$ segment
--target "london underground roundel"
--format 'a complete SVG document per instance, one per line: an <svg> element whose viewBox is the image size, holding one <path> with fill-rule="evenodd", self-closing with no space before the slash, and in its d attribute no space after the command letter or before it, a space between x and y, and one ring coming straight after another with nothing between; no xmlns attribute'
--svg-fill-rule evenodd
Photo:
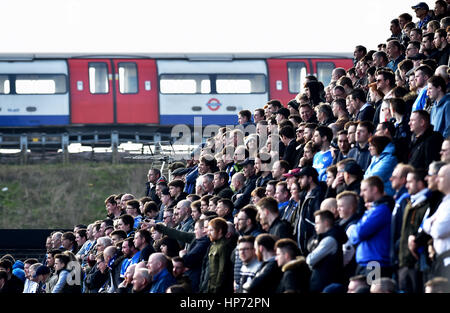
<svg viewBox="0 0 450 313"><path fill-rule="evenodd" d="M212 111L217 111L220 107L222 105L219 100L215 98L211 98L206 104L207 107Z"/></svg>

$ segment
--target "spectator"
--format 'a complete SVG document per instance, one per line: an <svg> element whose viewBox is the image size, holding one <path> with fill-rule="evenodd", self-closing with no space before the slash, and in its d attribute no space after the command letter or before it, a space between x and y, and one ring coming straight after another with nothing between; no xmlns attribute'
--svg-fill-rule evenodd
<svg viewBox="0 0 450 313"><path fill-rule="evenodd" d="M217 195L218 197L231 199L233 192L229 186L228 183L229 178L228 174L224 171L222 171L214 173L214 195Z"/></svg>
<svg viewBox="0 0 450 313"><path fill-rule="evenodd" d="M332 165L333 159L330 148L331 141L333 137L332 130L328 127L322 126L316 127L313 137L313 141L315 146L321 150L314 155L313 162L313 166L317 171L319 175L318 177L319 181L326 181L326 170L328 166Z"/></svg>
<svg viewBox="0 0 450 313"><path fill-rule="evenodd" d="M337 141L339 149L339 152L337 156L333 160L333 164L335 164L342 160L347 158L350 150L350 143L348 137L348 131L346 130L342 130L338 132L337 137Z"/></svg>
<svg viewBox="0 0 450 313"><path fill-rule="evenodd" d="M397 69L399 63L404 60L404 56L403 54L402 47L399 41L394 39L395 40L389 40L387 43L387 54L390 61L387 65L388 68L392 69L394 73Z"/></svg>
<svg viewBox="0 0 450 313"><path fill-rule="evenodd" d="M279 216L282 217L284 216L285 210L289 204L289 200L291 196L288 186L286 182L278 182L276 186L275 197L278 203Z"/></svg>
<svg viewBox="0 0 450 313"><path fill-rule="evenodd" d="M394 194L389 178L398 162L396 157L394 156L395 150L394 144L390 141L388 137L378 136L372 136L369 140L369 150L372 157L371 162L364 175L364 179L373 176L378 176L383 179L384 185L384 191L386 195L393 196Z"/></svg>
<svg viewBox="0 0 450 313"><path fill-rule="evenodd" d="M444 138L450 136L450 95L446 91L446 82L442 77L438 76L432 76L428 81L428 86L427 90L429 98L433 101L430 117L431 123L434 127L434 131L439 132Z"/></svg>
<svg viewBox="0 0 450 313"><path fill-rule="evenodd" d="M438 29L434 32L434 39L433 41L434 45L438 50L438 51L435 57L438 65L448 65L449 56L450 52L450 45L447 41L447 33L445 29L442 28Z"/></svg>
<svg viewBox="0 0 450 313"><path fill-rule="evenodd" d="M436 277L426 282L425 287L425 293L449 293L450 291L450 287L448 279L443 277Z"/></svg>
<svg viewBox="0 0 450 313"><path fill-rule="evenodd" d="M165 293L166 289L172 285L176 284L176 280L172 275L167 269L167 266L169 261L166 256L162 253L153 253L149 258L147 266L148 267L148 271L151 276L151 284L150 293Z"/></svg>
<svg viewBox="0 0 450 313"><path fill-rule="evenodd" d="M257 153L255 160L255 173L258 177L256 181L256 187L265 187L269 181L273 179L273 178L270 166L272 162L272 158L271 158L270 154L262 152L261 153ZM298 160L293 163L297 162L298 164Z"/></svg>
<svg viewBox="0 0 450 313"><path fill-rule="evenodd" d="M258 261L262 263L249 285L244 285L244 292L252 294L274 294L281 279L282 275L281 269L277 266L276 255L274 248L277 238L269 234L259 234L255 240L255 248Z"/></svg>
<svg viewBox="0 0 450 313"><path fill-rule="evenodd" d="M289 169L291 169L296 166L295 161L297 158L297 152L296 148L298 144L295 139L295 132L293 128L288 126L284 126L279 132L281 141L284 143L285 147L286 147L284 152L283 159L284 160L289 163Z"/></svg>
<svg viewBox="0 0 450 313"><path fill-rule="evenodd" d="M392 198L384 196L384 185L382 180L376 176L372 176L362 181L361 186L361 194L368 209L352 231L349 237L350 241L353 245L357 245L356 252L356 261L358 264L356 274L368 275L368 270L367 266L370 262L377 261L380 267L381 276L389 278L392 273L390 265L389 250L390 234L391 212L394 206Z"/></svg>
<svg viewBox="0 0 450 313"><path fill-rule="evenodd" d="M324 196L324 192L322 188L319 184L317 171L311 167L305 167L298 173L299 177L300 187L304 194L299 209L300 214L297 214L294 230L294 235L302 255L305 256L308 254L307 247L307 243L315 235L314 222L314 212L320 209L320 204L322 201Z"/></svg>
<svg viewBox="0 0 450 313"><path fill-rule="evenodd" d="M418 95L412 107L412 111L423 110L426 108L426 103L428 98L427 91L427 87L428 89L427 83L428 79L433 76L433 71L431 67L427 65L421 65L414 69L414 77L415 75L414 84Z"/></svg>
<svg viewBox="0 0 450 313"><path fill-rule="evenodd" d="M292 238L292 226L286 221L281 219L279 213L278 204L277 200L271 197L265 197L257 203L257 208L259 216L259 221L263 229L269 233L279 238Z"/></svg>
<svg viewBox="0 0 450 313"><path fill-rule="evenodd" d="M225 236L228 227L225 219L218 217L209 222L208 230L210 239L212 243L209 253L209 277L207 291L209 293L215 293L222 294L231 293L233 290L233 277L231 261L231 256L233 248L228 241Z"/></svg>
<svg viewBox="0 0 450 313"><path fill-rule="evenodd" d="M334 226L334 216L330 211L324 210L325 211L320 210L314 213L315 219L315 229L317 236L312 244L311 251L306 258L306 262L312 271L310 285L310 292L321 292L328 285L332 283L343 283L342 275L343 263L342 250L341 246L347 241L347 236L343 233L341 229Z"/></svg>
<svg viewBox="0 0 450 313"><path fill-rule="evenodd" d="M0 260L0 272L3 271L7 275L3 274L3 277L0 276L3 279L1 291L3 293L22 293L24 289L24 282L17 277L17 276L12 273L13 270L11 261L4 258Z"/></svg>
<svg viewBox="0 0 450 313"><path fill-rule="evenodd" d="M441 161L446 162L450 162L450 137L449 135L442 143L440 153L440 157Z"/></svg>
<svg viewBox="0 0 450 313"><path fill-rule="evenodd" d="M134 246L140 251L139 253L139 257L138 262L145 261L147 261L150 255L155 252L154 248L151 244L151 235L149 231L144 229L140 229L135 233L134 240Z"/></svg>
<svg viewBox="0 0 450 313"><path fill-rule="evenodd" d="M390 278L386 277L382 277L373 281L371 286L370 289L370 293L386 293L391 294L396 292L396 284L394 280Z"/></svg>
<svg viewBox="0 0 450 313"><path fill-rule="evenodd" d="M423 284L416 268L418 257L415 251L410 251L408 246L409 236L417 233L424 217L426 211L429 205L428 201L429 193L425 180L426 172L423 170L417 169L407 174L406 187L411 198L405 208L399 245L399 251L398 255L399 261L399 268L398 272L399 284L399 289L408 293L421 293Z"/></svg>
<svg viewBox="0 0 450 313"><path fill-rule="evenodd" d="M413 134L412 140L409 148L410 156L409 164L416 168L427 168L427 165L434 161L439 160L439 147L441 146L443 139L440 133L433 131L432 127L430 124L430 116L427 111L419 110L411 113L411 117L409 123L411 131Z"/></svg>
<svg viewBox="0 0 450 313"><path fill-rule="evenodd" d="M55 271L58 276L58 280L54 288L50 291L53 293L81 293L81 286L76 284L76 280L71 281L71 284L69 284L69 276L70 272L68 270L68 266L70 262L70 257L64 254L58 254L54 256L55 260L55 265L54 263Z"/></svg>
<svg viewBox="0 0 450 313"><path fill-rule="evenodd" d="M350 102L347 108L348 112L352 115L354 120L361 121L372 121L375 113L373 106L366 102L366 95L363 89L359 88L355 88L350 95Z"/></svg>
<svg viewBox="0 0 450 313"><path fill-rule="evenodd" d="M132 283L133 287L132 289L132 293L141 294L148 294L150 291L152 279L148 269L144 268L138 268L136 267L133 277Z"/></svg>
<svg viewBox="0 0 450 313"><path fill-rule="evenodd" d="M279 239L275 244L277 266L282 269L283 275L277 288L276 293L305 293L309 291L309 286L311 273L307 265L304 257L300 256L300 252L295 241L291 239L286 238L282 239Z"/></svg>
<svg viewBox="0 0 450 313"><path fill-rule="evenodd" d="M356 142L355 146L350 150L348 154L348 158L353 158L358 164L364 172L369 167L371 159L369 148L369 139L372 135L374 131L374 126L371 122L367 121L363 121L359 122L356 128L356 134L355 138Z"/></svg>
<svg viewBox="0 0 450 313"><path fill-rule="evenodd" d="M365 275L358 275L350 278L348 289L347 293L369 293L370 291L365 292L366 289L370 289L369 285L367 283L367 279Z"/></svg>
<svg viewBox="0 0 450 313"><path fill-rule="evenodd" d="M238 241L238 253L239 257L242 262L242 266L240 269L240 280L234 292L243 293L244 288L248 287L259 269L261 265L261 263L257 258L254 245L255 237L251 236L242 236Z"/></svg>

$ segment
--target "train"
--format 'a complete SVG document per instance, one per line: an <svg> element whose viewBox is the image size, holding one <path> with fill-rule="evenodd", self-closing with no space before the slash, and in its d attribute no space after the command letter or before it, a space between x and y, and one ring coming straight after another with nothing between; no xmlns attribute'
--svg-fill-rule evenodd
<svg viewBox="0 0 450 313"><path fill-rule="evenodd" d="M314 75L326 85L330 82L332 70L337 67L349 68L353 66L353 55L349 53L298 54L252 53L231 54L221 53L205 54L101 55L49 54L28 54L0 55L0 132L35 130L43 131L80 129L82 127L92 129L135 129L153 127L169 127L179 124L194 125L194 117L201 117L202 124L229 125L237 124L237 113L244 109L252 110L263 107L269 99L278 99L285 105L301 91L306 75Z"/></svg>

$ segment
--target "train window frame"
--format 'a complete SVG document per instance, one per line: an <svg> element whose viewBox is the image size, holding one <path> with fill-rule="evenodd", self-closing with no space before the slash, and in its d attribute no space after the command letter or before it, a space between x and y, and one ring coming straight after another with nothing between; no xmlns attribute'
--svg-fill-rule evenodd
<svg viewBox="0 0 450 313"><path fill-rule="evenodd" d="M136 62L126 61L122 61L117 63L118 79L118 90L120 94L126 95L135 94L139 94L139 74L138 65ZM120 84L121 80L120 79L120 75L119 71L121 64L134 64L134 65L136 69L136 92L121 92Z"/></svg>
<svg viewBox="0 0 450 313"><path fill-rule="evenodd" d="M6 78L3 81L3 86L0 88L0 95L10 95L11 93L11 80L9 76L10 75L4 74L0 74L0 82L2 82L2 77ZM4 90L3 93L1 90ZM7 91L7 92L4 91L8 90Z"/></svg>
<svg viewBox="0 0 450 313"><path fill-rule="evenodd" d="M211 79L211 74L205 73L163 73L158 75L158 90L159 94L164 95L209 95L213 89L213 83ZM165 78L161 78L164 76L191 76L195 78L195 76L204 76L208 77L208 80L210 84L209 89L211 90L207 93L201 93L195 92L191 93L181 92L162 92L161 89L162 85L161 81Z"/></svg>
<svg viewBox="0 0 450 313"><path fill-rule="evenodd" d="M300 82L299 81L300 85L299 91L292 91L290 81L291 81L289 73L289 69L290 65L295 64L303 64L306 72L306 77L308 74L308 67L306 62L302 61L288 61L286 64L286 72L287 76L288 92L291 94L296 95L302 92L304 87L303 87L301 79Z"/></svg>
<svg viewBox="0 0 450 313"><path fill-rule="evenodd" d="M266 73L163 73L158 75L158 90L159 94L164 95L242 95L246 95L265 94L269 93L269 84L268 79ZM208 76L210 83L210 93L163 93L161 90L161 77L166 75L181 76L185 75L198 76ZM217 92L217 88L216 84L217 80L217 77L222 76L220 75L227 76L227 75L240 76L261 75L264 79L264 92L239 93L221 93Z"/></svg>
<svg viewBox="0 0 450 313"><path fill-rule="evenodd" d="M1 74L9 77L10 85L10 91L9 95L61 95L69 93L69 79L67 74L63 73L14 73L14 74L11 73L7 74ZM56 86L55 88L55 92L51 93L44 93L22 92L17 92L17 80L24 80L17 77L25 77L27 76L35 76L44 77L48 76L52 77L57 76L63 77L64 85L64 92L56 92ZM1 93L2 95L5 93ZM32 80L34 79L29 79Z"/></svg>
<svg viewBox="0 0 450 313"><path fill-rule="evenodd" d="M103 95L110 94L111 90L110 85L110 80L109 78L111 74L110 72L110 68L108 66L108 62L105 62L99 61L97 62L88 62L88 77L89 93L92 95ZM107 85L106 83L107 89L107 91L105 92L92 92L91 87L91 80L90 69L92 64L102 64L106 66L107 73L106 77Z"/></svg>
<svg viewBox="0 0 450 313"><path fill-rule="evenodd" d="M262 73L236 73L238 74L232 73L225 73L227 74L221 73L223 74L214 74L215 78L214 82L216 87L215 89L216 93L214 94L225 95L246 95L263 94L268 93L268 82L267 75ZM264 80L264 90L260 92L239 93L226 93L220 92L220 94L217 90L217 83L218 77L223 75L224 76L244 76L242 77L254 75L255 76L261 76Z"/></svg>
<svg viewBox="0 0 450 313"><path fill-rule="evenodd" d="M325 79L324 81L323 77L319 77L319 65L330 64L331 64L333 68L332 69L333 71L336 67L336 64L334 62L330 61L316 61L316 69L317 77L319 81L324 82L325 87L326 86L330 83L328 82L328 84L325 84ZM330 81L331 83L331 72L329 76L330 77Z"/></svg>

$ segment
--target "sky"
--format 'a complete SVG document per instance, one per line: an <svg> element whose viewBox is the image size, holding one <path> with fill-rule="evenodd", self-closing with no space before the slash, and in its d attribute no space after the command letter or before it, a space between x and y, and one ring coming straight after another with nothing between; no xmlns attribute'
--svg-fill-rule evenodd
<svg viewBox="0 0 450 313"><path fill-rule="evenodd" d="M389 26L392 19L405 12L411 14L416 22L415 14L410 7L420 1L392 0L320 0L292 0L166 0L162 1L132 0L2 0L0 4L2 15L0 19L1 38L0 53L188 53L199 53L216 52L229 53L248 52L352 52L357 44L361 44L370 49L376 49L377 44L386 40L390 35ZM435 1L426 1L432 9Z"/></svg>

